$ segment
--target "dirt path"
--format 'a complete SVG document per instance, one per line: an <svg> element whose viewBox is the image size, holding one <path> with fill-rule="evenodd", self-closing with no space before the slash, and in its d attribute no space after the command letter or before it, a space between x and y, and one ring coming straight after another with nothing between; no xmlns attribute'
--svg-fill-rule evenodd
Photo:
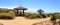
<svg viewBox="0 0 60 25"><path fill-rule="evenodd" d="M29 20L31 19L26 19L23 17L17 17L13 20L0 20L0 24L1 23L5 25L31 25L38 22L44 21L48 21L50 18L50 17L42 19L33 19Z"/></svg>

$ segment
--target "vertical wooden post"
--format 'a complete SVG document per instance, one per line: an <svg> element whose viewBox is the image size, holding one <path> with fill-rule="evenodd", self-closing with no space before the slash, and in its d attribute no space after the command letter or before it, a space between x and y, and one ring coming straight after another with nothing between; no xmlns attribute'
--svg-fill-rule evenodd
<svg viewBox="0 0 60 25"><path fill-rule="evenodd" d="M24 15L24 9L23 11L23 17Z"/></svg>
<svg viewBox="0 0 60 25"><path fill-rule="evenodd" d="M17 16L18 14L18 9L17 11Z"/></svg>

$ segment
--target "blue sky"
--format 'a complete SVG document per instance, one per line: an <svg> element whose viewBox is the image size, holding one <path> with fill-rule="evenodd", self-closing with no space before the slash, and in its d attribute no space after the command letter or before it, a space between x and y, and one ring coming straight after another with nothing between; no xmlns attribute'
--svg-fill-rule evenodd
<svg viewBox="0 0 60 25"><path fill-rule="evenodd" d="M32 12L37 13L37 10L40 9L44 10L46 14L47 13L51 13L56 12L60 12L60 0L0 0L0 7L3 8L1 7L12 9L16 7L19 7L21 5L24 7L28 8L27 12Z"/></svg>

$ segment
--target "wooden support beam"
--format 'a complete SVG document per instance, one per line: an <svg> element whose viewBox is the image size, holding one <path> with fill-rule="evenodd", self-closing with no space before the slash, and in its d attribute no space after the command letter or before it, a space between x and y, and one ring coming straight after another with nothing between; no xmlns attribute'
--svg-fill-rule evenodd
<svg viewBox="0 0 60 25"><path fill-rule="evenodd" d="M17 11L17 16L18 14L18 9Z"/></svg>
<svg viewBox="0 0 60 25"><path fill-rule="evenodd" d="M23 17L24 15L24 9L23 11Z"/></svg>

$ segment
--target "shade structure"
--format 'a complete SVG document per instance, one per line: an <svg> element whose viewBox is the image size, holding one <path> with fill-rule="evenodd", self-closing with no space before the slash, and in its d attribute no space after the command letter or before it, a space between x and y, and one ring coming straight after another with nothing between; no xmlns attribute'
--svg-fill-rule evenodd
<svg viewBox="0 0 60 25"><path fill-rule="evenodd" d="M18 8L14 8L14 10L17 10L17 14L16 15L20 16L22 14L20 13L19 15L19 10L22 10L23 15L22 13L23 17L24 15L24 10L27 10L27 8L21 7L16 7Z"/></svg>
<svg viewBox="0 0 60 25"><path fill-rule="evenodd" d="M26 10L28 9L23 7L20 7L16 8L13 9L17 10Z"/></svg>

